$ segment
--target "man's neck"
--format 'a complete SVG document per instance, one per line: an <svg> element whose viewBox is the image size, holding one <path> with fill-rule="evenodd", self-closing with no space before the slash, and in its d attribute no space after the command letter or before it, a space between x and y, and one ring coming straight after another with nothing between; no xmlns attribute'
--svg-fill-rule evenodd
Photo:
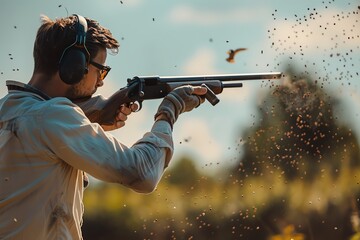
<svg viewBox="0 0 360 240"><path fill-rule="evenodd" d="M47 95L51 97L66 97L66 93L69 87L69 86L62 81L61 80L58 75L59 74L55 74L51 76L45 74L39 73L34 73L30 80L28 84L33 87L39 90Z"/></svg>

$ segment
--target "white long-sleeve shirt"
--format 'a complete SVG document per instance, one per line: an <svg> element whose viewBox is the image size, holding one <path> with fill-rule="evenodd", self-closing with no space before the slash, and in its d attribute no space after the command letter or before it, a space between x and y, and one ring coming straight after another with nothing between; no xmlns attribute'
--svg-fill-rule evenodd
<svg viewBox="0 0 360 240"><path fill-rule="evenodd" d="M0 239L82 239L81 229L83 209L84 172L104 181L122 184L139 192L150 192L154 190L171 158L173 150L171 127L166 121L160 121L154 123L153 128L141 139L130 148L122 144L110 134L104 131L98 124L90 122L79 107L66 98L54 98L47 100L36 94L30 92L11 90L0 102Z"/></svg>

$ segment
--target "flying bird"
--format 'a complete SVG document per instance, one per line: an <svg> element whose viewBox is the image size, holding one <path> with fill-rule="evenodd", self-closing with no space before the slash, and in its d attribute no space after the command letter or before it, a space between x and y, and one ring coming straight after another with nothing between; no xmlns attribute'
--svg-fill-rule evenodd
<svg viewBox="0 0 360 240"><path fill-rule="evenodd" d="M229 56L230 57L226 58L226 62L227 61L231 63L234 63L235 62L234 58L235 56L238 52L246 50L248 48L239 48L235 50L230 49L227 53Z"/></svg>

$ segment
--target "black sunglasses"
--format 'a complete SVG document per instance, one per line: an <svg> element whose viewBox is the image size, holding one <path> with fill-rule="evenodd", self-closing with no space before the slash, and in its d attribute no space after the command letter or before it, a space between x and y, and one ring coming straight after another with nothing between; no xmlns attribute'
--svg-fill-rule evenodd
<svg viewBox="0 0 360 240"><path fill-rule="evenodd" d="M111 69L111 67L102 65L91 60L88 62L100 70L100 80L104 80L108 73Z"/></svg>

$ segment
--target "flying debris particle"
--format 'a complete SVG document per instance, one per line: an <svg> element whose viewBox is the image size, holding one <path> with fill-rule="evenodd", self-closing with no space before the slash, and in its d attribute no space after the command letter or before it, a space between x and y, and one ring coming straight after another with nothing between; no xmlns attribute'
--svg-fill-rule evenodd
<svg viewBox="0 0 360 240"><path fill-rule="evenodd" d="M155 18L152 18L152 21L155 21Z"/></svg>
<svg viewBox="0 0 360 240"><path fill-rule="evenodd" d="M120 1L121 4L123 4L123 1Z"/></svg>
<svg viewBox="0 0 360 240"><path fill-rule="evenodd" d="M184 142L186 143L190 142L191 140L191 136L187 138L184 138ZM183 142L179 142L181 145Z"/></svg>
<svg viewBox="0 0 360 240"><path fill-rule="evenodd" d="M60 8L63 6L61 4L57 6Z"/></svg>
<svg viewBox="0 0 360 240"><path fill-rule="evenodd" d="M235 50L231 49L226 53L230 56L227 59L226 57L226 61L231 62L229 63L234 63L235 61L234 56L235 58L235 55L239 52L244 51L248 48L239 48Z"/></svg>

